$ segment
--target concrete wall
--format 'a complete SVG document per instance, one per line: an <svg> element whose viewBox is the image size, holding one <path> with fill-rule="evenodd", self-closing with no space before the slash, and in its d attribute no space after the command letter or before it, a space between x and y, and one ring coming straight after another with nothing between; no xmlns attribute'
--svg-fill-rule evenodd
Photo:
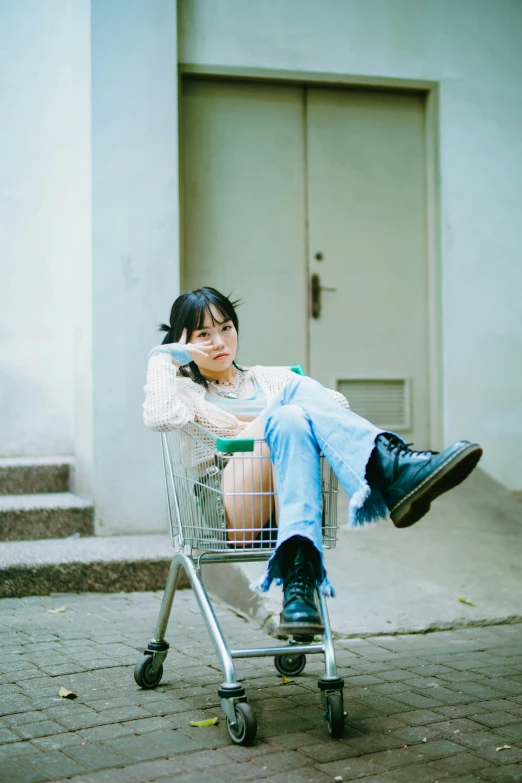
<svg viewBox="0 0 522 783"><path fill-rule="evenodd" d="M183 63L241 68L260 68L435 81L440 82L440 156L443 406L443 435L446 442L462 437L480 441L485 448L483 467L510 488L522 488L522 462L519 457L522 444L522 324L519 299L522 288L522 152L521 49L522 4L517 0L369 0L249 0L184 0L179 6L179 59Z"/></svg>
<svg viewBox="0 0 522 783"><path fill-rule="evenodd" d="M94 478L97 530L99 534L164 531L166 522L165 500L159 436L146 430L142 421L143 392L148 351L161 340L156 328L159 321L166 318L179 288L178 232L177 38L175 0L92 0L92 24L93 310Z"/></svg>
<svg viewBox="0 0 522 783"><path fill-rule="evenodd" d="M22 3L0 0L0 228L0 456L42 456L74 453L78 381L80 397L89 396L90 356L90 101L89 0L26 0ZM79 435L87 458L89 433ZM90 422L84 418L78 425L90 429Z"/></svg>

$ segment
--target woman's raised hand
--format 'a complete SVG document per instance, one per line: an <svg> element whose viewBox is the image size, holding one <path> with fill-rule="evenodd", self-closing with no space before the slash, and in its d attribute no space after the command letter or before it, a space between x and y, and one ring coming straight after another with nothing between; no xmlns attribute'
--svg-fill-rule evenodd
<svg viewBox="0 0 522 783"><path fill-rule="evenodd" d="M185 328L179 342L167 343L162 344L154 348L149 354L149 358L160 353L168 354L177 366L183 366L189 364L193 361L197 360L198 357L207 358L213 350L213 344L210 339L198 341L197 344L187 343L187 332Z"/></svg>
<svg viewBox="0 0 522 783"><path fill-rule="evenodd" d="M183 350L187 351L194 358L198 356L206 358L210 355L213 349L213 344L211 339L199 341L197 344L187 343L187 330L184 328L178 344L170 344L173 345L178 345Z"/></svg>

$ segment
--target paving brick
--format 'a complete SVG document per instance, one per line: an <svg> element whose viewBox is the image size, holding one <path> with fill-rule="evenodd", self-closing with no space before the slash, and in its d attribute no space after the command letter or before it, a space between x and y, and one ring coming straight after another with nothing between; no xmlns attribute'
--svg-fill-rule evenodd
<svg viewBox="0 0 522 783"><path fill-rule="evenodd" d="M69 777L77 773L85 772L87 768L82 764L65 755L59 751L52 751L45 753L41 753L30 758L30 763L38 770L53 780L58 778Z"/></svg>
<svg viewBox="0 0 522 783"><path fill-rule="evenodd" d="M230 745L230 739L227 731L225 727L224 719L219 725L207 727L197 727L183 726L182 730L185 735L193 740L201 749L206 748L216 748Z"/></svg>
<svg viewBox="0 0 522 783"><path fill-rule="evenodd" d="M473 681L463 682L459 683L459 691L480 699L495 699L503 697L505 692L489 687L489 685ZM486 683L489 681L485 680L483 681Z"/></svg>
<svg viewBox="0 0 522 783"><path fill-rule="evenodd" d="M472 716L474 721L478 724L482 724L492 728L501 727L519 722L520 718L516 714L498 711L494 711L489 713L479 714L475 716Z"/></svg>
<svg viewBox="0 0 522 783"><path fill-rule="evenodd" d="M270 783L331 783L331 776L325 774L318 769L308 768L309 769L299 768L300 769L282 772L278 774L270 776ZM194 781L194 783L199 783L199 781Z"/></svg>
<svg viewBox="0 0 522 783"><path fill-rule="evenodd" d="M391 734L399 739L404 743L408 745L415 745L431 739L440 739L440 733L436 730L439 724L432 724L433 728L429 726L413 726L392 730Z"/></svg>
<svg viewBox="0 0 522 783"><path fill-rule="evenodd" d="M435 783L435 781L442 781L450 776L435 764L427 763L419 763L417 764L400 767L389 771L390 778L398 783Z"/></svg>
<svg viewBox="0 0 522 783"><path fill-rule="evenodd" d="M96 713L92 710L88 712L86 711L79 712L78 714L70 714L57 717L57 721L64 727L64 730L75 731L82 729L101 725L109 722L106 719L104 714Z"/></svg>
<svg viewBox="0 0 522 783"><path fill-rule="evenodd" d="M383 733L395 729L405 728L405 724L401 721L395 718L391 718L384 716L378 716L378 717L363 719L353 719L347 718L346 727L352 726L361 731L369 733L375 731Z"/></svg>
<svg viewBox="0 0 522 783"><path fill-rule="evenodd" d="M324 741L310 744L300 748L300 752L314 760L321 763L354 757L360 755L360 751L356 748L349 745L344 742L338 742L334 743L330 741L326 740Z"/></svg>
<svg viewBox="0 0 522 783"><path fill-rule="evenodd" d="M71 745L64 748L62 752L82 765L89 769L98 770L106 768L122 766L127 762L127 758L113 749L98 743L91 743L87 742L84 744L76 745Z"/></svg>
<svg viewBox="0 0 522 783"><path fill-rule="evenodd" d="M471 752L465 752L437 759L437 766L448 774L452 780L454 776L460 775L461 776L479 772L485 769L485 760L479 756Z"/></svg>
<svg viewBox="0 0 522 783"><path fill-rule="evenodd" d="M267 741L270 745L291 749L297 749L310 743L310 735L305 732L292 732L290 733L278 736L277 735L269 737Z"/></svg>
<svg viewBox="0 0 522 783"><path fill-rule="evenodd" d="M371 757L374 762L382 766L384 769L389 770L401 766L410 765L424 760L424 755L422 751L424 744L410 748L403 747L385 750L377 753L372 753Z"/></svg>
<svg viewBox="0 0 522 783"><path fill-rule="evenodd" d="M422 725L434 723L442 720L442 716L434 711L424 710L416 710L412 711L406 711L397 714L397 717L404 722L413 725Z"/></svg>
<svg viewBox="0 0 522 783"><path fill-rule="evenodd" d="M507 765L501 768L489 767L480 771L481 781L489 781L492 783L522 783L522 768L519 764Z"/></svg>
<svg viewBox="0 0 522 783"><path fill-rule="evenodd" d="M3 783L38 783L49 780L48 776L29 764L24 758L19 758L0 762L0 781Z"/></svg>
<svg viewBox="0 0 522 783"><path fill-rule="evenodd" d="M146 735L131 737L124 737L106 741L105 744L129 759L136 762L169 756L188 751L199 749L199 745L179 731L171 730L156 731L153 735Z"/></svg>
<svg viewBox="0 0 522 783"><path fill-rule="evenodd" d="M473 720L465 718L458 718L454 720L446 721L434 724L434 728L438 731L445 734L461 734L470 733L482 730L483 726Z"/></svg>
<svg viewBox="0 0 522 783"><path fill-rule="evenodd" d="M501 765L511 763L518 763L522 762L522 748L510 743L502 742L500 745L492 745L484 746L475 749L476 755L491 762L492 764ZM497 747L501 747L504 745L509 745L510 747L497 752Z"/></svg>
<svg viewBox="0 0 522 783"><path fill-rule="evenodd" d="M189 753L185 756L180 756L174 757L177 763L184 766L185 769L192 770L204 769L217 765L229 763L231 759L237 758L222 749L209 749ZM260 743L256 743L253 747L235 746L226 749L227 751L234 750L244 751L246 756L251 758L250 751L254 750L254 754L256 749ZM266 748L270 753L270 747ZM153 762L156 763L164 763L162 762Z"/></svg>
<svg viewBox="0 0 522 783"><path fill-rule="evenodd" d="M431 740L426 743L423 743L421 751L425 759L434 760L448 756L457 753L462 752L463 749L461 745L446 739L441 739L439 740Z"/></svg>
<svg viewBox="0 0 522 783"><path fill-rule="evenodd" d="M0 745L6 743L17 742L21 740L21 738L18 734L7 728L3 727L0 730Z"/></svg>
<svg viewBox="0 0 522 783"><path fill-rule="evenodd" d="M125 771L128 777L129 783L150 783L148 781L165 780L179 774L187 771L188 766L183 764L183 760L180 756L179 758L161 759L137 763L126 766ZM209 758L206 765L211 766ZM226 758L223 763L226 763Z"/></svg>
<svg viewBox="0 0 522 783"><path fill-rule="evenodd" d="M466 704L453 706L445 706L436 708L434 711L450 719L461 718L483 713L489 710L482 705L485 703L473 703L475 702Z"/></svg>
<svg viewBox="0 0 522 783"><path fill-rule="evenodd" d="M411 708L425 709L440 706L441 701L431 697L427 697L411 691L402 691L391 697L396 701L406 705Z"/></svg>
<svg viewBox="0 0 522 783"><path fill-rule="evenodd" d="M30 739L58 734L67 730L57 722L50 720L45 720L38 722L20 725L16 727L17 732L25 739Z"/></svg>
<svg viewBox="0 0 522 783"><path fill-rule="evenodd" d="M16 713L12 715L5 716L4 721L7 725L15 727L15 726L30 723L34 723L45 720L49 717L46 714L35 710L24 713Z"/></svg>
<svg viewBox="0 0 522 783"><path fill-rule="evenodd" d="M133 732L127 725L117 724L106 724L99 726L79 730L78 734L82 736L85 739L94 742L102 742L108 739L124 736L133 736Z"/></svg>
<svg viewBox="0 0 522 783"><path fill-rule="evenodd" d="M72 745L79 745L83 742L85 742L85 738L79 734L70 732L30 740L32 745L42 750L59 750Z"/></svg>
<svg viewBox="0 0 522 783"><path fill-rule="evenodd" d="M38 753L38 749L33 744L28 741L20 741L22 742L11 743L0 746L0 767L3 759L8 759L25 756Z"/></svg>
<svg viewBox="0 0 522 783"><path fill-rule="evenodd" d="M229 763L225 765L213 767L212 774L216 781L216 783L220 782L227 783L231 780L237 780L253 781L262 780L269 777L272 781L272 773L266 768L261 767L253 761L242 761L244 762Z"/></svg>
<svg viewBox="0 0 522 783"><path fill-rule="evenodd" d="M248 760L274 752L271 741L265 742L256 739L255 744L250 746L242 746L231 744L224 746L218 751L215 750L211 752L217 753L218 752L223 754L229 759L239 761ZM310 737L308 737L308 741L310 744ZM186 759L192 758L192 755Z"/></svg>
<svg viewBox="0 0 522 783"><path fill-rule="evenodd" d="M352 758L329 762L317 765L317 768L322 772L329 775L331 779L338 776L347 781L362 778L366 780L368 775L376 775L381 772L386 771L384 767L372 758L366 757L361 758Z"/></svg>
<svg viewBox="0 0 522 783"><path fill-rule="evenodd" d="M385 682L379 685L373 685L370 690L370 694L385 695L407 691L411 690L411 688L403 682L399 681L394 682Z"/></svg>
<svg viewBox="0 0 522 783"><path fill-rule="evenodd" d="M383 733L373 732L372 733L353 738L348 738L345 740L347 745L358 750L359 754L372 753L388 749L401 747L402 743L400 739L395 736L390 732Z"/></svg>

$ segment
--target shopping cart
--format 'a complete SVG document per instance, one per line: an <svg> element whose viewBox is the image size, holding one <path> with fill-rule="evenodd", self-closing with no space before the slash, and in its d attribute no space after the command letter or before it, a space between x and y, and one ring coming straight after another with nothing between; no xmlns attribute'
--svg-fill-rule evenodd
<svg viewBox="0 0 522 783"><path fill-rule="evenodd" d="M161 434L171 535L175 553L171 564L154 636L135 668L134 677L140 688L153 689L160 683L169 647L165 635L181 567L186 572L219 660L224 680L218 691L229 735L235 744L249 745L254 741L257 730L256 717L246 698L245 689L237 680L234 665L234 658L274 656L275 667L282 675L296 677L305 669L307 654L324 654L325 673L318 683L329 733L334 738L342 738L344 727L343 680L338 677L332 636L325 596L317 592L318 603L325 630L321 642L311 637L296 636L287 644L269 647L230 650L220 627L203 583L201 569L203 564L266 561L274 550L276 535L276 493L272 478L272 467L267 446L263 440L217 438L197 424L192 423L181 429ZM325 550L336 546L338 481L326 460L321 456L321 476L323 496L323 543ZM263 486L264 491L224 493L222 480L224 468L243 478L243 486ZM258 521L269 519L263 527ZM294 371L303 373L298 366Z"/></svg>

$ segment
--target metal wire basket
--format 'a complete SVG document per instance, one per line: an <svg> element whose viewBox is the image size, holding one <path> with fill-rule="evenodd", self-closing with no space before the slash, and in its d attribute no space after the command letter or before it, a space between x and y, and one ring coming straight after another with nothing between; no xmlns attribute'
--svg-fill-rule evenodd
<svg viewBox="0 0 522 783"><path fill-rule="evenodd" d="M277 494L268 447L263 440L217 438L197 424L189 424L184 428L162 434L162 441L170 525L173 542L176 548L188 547L202 551L228 552L246 552L259 549L274 550L277 534ZM321 456L321 478L323 502L323 547L334 548L336 544L338 480L325 459ZM237 491L236 487L242 487L244 491ZM225 468L228 478L225 482Z"/></svg>

